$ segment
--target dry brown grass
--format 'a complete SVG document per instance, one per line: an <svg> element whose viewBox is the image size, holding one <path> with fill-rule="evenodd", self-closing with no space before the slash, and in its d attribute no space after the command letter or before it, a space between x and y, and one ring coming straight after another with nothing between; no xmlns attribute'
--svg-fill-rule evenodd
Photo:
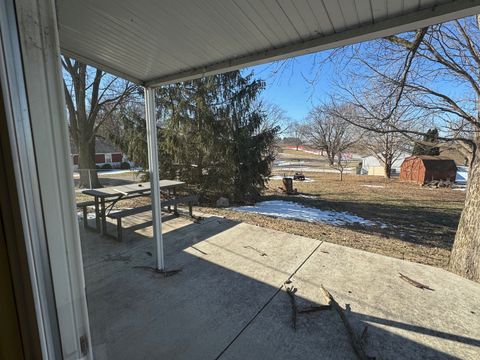
<svg viewBox="0 0 480 360"><path fill-rule="evenodd" d="M285 148L283 148L279 154L279 158L300 159L318 159L321 157L315 154L305 152L301 150L296 150Z"/></svg>
<svg viewBox="0 0 480 360"><path fill-rule="evenodd" d="M365 218L388 224L387 229L376 226L368 227L356 224L340 226L281 219L255 214L240 213L226 209L203 208L199 210L248 223L294 234L322 240L372 252L421 263L446 268L457 225L464 201L464 192L447 189L431 189L393 179L389 180L378 177L347 175L344 181L339 181L337 174L322 174L305 174L315 181L310 183L294 182L300 193L319 196L315 200L286 195L278 191L281 181L271 181L263 199L278 199L294 201L308 206L339 211L346 211Z"/></svg>
<svg viewBox="0 0 480 360"><path fill-rule="evenodd" d="M317 208L348 212L368 219L387 224L386 229L376 225L368 227L359 225L334 226L325 224L275 218L254 214L241 213L230 210L204 206L198 208L199 211L218 215L234 220L242 221L255 225L321 240L416 262L446 268L460 214L463 207L465 196L464 192L447 189L431 189L393 179L389 180L379 177L346 175L344 181L339 181L338 174L306 173L315 182L293 182L295 186L301 194L315 195L315 199L284 195L277 188L283 184L278 180L271 180L262 200L277 199L293 201ZM149 202L149 198L136 198L138 199L120 201L116 206L120 208L139 206ZM77 192L77 201L92 200L89 197ZM121 177L117 180L122 183L129 180Z"/></svg>
<svg viewBox="0 0 480 360"><path fill-rule="evenodd" d="M300 150L294 150L285 148L280 151L277 156L277 160L286 161L290 163L287 167L299 167L299 171L302 167L309 168L313 168L333 170L330 166L326 157L310 153ZM359 160L348 161L345 165L345 167L353 167L357 166ZM281 166L277 166L279 167L274 168L274 173L283 173L284 171Z"/></svg>

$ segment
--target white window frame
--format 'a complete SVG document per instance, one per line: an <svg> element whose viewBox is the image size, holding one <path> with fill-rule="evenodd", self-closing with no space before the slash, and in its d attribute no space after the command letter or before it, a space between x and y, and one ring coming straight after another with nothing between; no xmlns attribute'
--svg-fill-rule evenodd
<svg viewBox="0 0 480 360"><path fill-rule="evenodd" d="M0 51L0 77L7 115L7 123L14 161L14 171L17 184L31 278L43 357L47 359L93 359L92 354L79 231L76 215L72 170L60 60L60 53L54 0L1 0L0 5L1 46Z"/></svg>

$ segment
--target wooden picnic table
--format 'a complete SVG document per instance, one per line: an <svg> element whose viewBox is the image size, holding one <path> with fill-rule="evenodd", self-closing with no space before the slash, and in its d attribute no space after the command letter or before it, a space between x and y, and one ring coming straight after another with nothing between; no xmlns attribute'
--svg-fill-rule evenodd
<svg viewBox="0 0 480 360"><path fill-rule="evenodd" d="M107 202L111 209L116 202L123 199L126 199L149 194L151 189L150 186L150 182L141 182L143 183L138 183L100 188L96 189L88 189L81 192L94 198L96 222L96 229L105 235L107 223L106 222ZM176 189L184 185L185 183L181 181L171 180L160 180L160 191L164 191L167 190L169 195L176 196Z"/></svg>

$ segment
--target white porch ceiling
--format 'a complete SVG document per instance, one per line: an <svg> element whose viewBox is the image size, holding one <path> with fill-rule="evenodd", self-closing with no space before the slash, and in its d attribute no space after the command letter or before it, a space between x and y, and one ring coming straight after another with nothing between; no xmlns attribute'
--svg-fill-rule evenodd
<svg viewBox="0 0 480 360"><path fill-rule="evenodd" d="M470 15L480 13L480 0L195 0L57 0L57 6L61 49L63 53L110 72L144 85L154 86L189 79L289 57L318 51L384 36Z"/></svg>

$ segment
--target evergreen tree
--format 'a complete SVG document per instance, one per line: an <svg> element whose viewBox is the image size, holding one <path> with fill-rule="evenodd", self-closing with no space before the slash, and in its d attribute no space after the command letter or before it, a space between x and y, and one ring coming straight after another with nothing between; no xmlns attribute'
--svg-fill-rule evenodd
<svg viewBox="0 0 480 360"><path fill-rule="evenodd" d="M264 81L253 79L252 75L243 76L239 70L227 73L167 86L156 90L157 115L159 120L159 157L162 178L177 178L197 187L198 191L208 197L226 196L235 201L242 201L255 199L265 187L265 182L271 170L271 165L274 159L274 142L279 127L265 126L268 115L257 106L258 95L265 87ZM115 141L132 160L147 167L145 125L142 112L137 109L121 109L121 134L116 136Z"/></svg>
<svg viewBox="0 0 480 360"><path fill-rule="evenodd" d="M178 165L179 177L191 184L196 184L201 192L206 193L221 194L237 201L257 197L265 187L265 179L270 173L270 168L273 161L274 142L278 127L265 128L266 114L255 106L259 93L265 86L264 81L253 79L252 75L243 76L239 70L161 88L157 95L164 138L162 148L173 158L173 162Z"/></svg>
<svg viewBox="0 0 480 360"><path fill-rule="evenodd" d="M133 161L139 167L145 170L142 176L143 181L148 181L148 159L146 129L146 122L144 116L144 108L134 103L130 103L125 106L123 106L116 112L109 119L105 124L102 133L103 136L107 137L114 143L126 154L130 161ZM162 178L176 178L176 170L172 163L171 156L163 151L163 130L157 129L158 149L158 155Z"/></svg>
<svg viewBox="0 0 480 360"><path fill-rule="evenodd" d="M427 131L427 133L423 137L423 141L415 143L414 148L411 155L424 155L437 156L440 154L440 150L438 146L436 146L438 143L438 129L434 128Z"/></svg>

